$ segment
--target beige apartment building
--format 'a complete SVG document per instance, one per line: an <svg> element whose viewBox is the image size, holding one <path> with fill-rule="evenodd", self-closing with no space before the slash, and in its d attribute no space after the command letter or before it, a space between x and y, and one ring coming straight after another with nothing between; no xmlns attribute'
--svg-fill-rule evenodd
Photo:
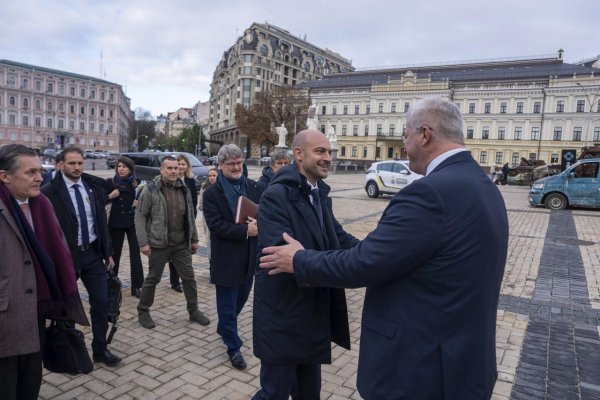
<svg viewBox="0 0 600 400"><path fill-rule="evenodd" d="M406 157L402 136L406 122L406 112L415 101L426 96L442 96L452 100L460 109L465 119L465 143L481 166L516 164L522 159L542 159L547 163L559 163L562 150L571 149L579 151L585 146L600 142L600 66L597 58L572 64L563 62L563 49L554 55L494 60L463 62L451 64L414 66L333 74L306 83L300 86L309 90L311 100L317 108L319 125L323 133L334 130L338 140L338 159L364 164L380 160Z"/></svg>
<svg viewBox="0 0 600 400"><path fill-rule="evenodd" d="M330 50L320 48L306 41L306 37L302 38L292 35L287 31L270 24L253 23L224 54L214 72L210 93L210 103L208 127L210 139L227 143L234 143L246 150L248 156L259 156L260 145L249 143L246 136L237 128L235 120L235 108L238 103L248 107L258 92L286 85L294 86L310 80L319 79L329 74L353 71L351 61Z"/></svg>
<svg viewBox="0 0 600 400"><path fill-rule="evenodd" d="M129 100L120 85L92 77L6 60L0 60L0 146L9 143L20 143L41 151L48 148L59 149L69 145L76 145L84 149L119 152L128 150L128 133L130 122L133 118Z"/></svg>

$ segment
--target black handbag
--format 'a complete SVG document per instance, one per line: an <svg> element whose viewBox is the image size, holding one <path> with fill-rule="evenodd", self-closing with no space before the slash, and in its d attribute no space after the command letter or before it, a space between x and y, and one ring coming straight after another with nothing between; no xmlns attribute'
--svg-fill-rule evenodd
<svg viewBox="0 0 600 400"><path fill-rule="evenodd" d="M120 308L122 301L122 285L120 280L114 273L113 269L111 267L108 271L107 285L108 287L108 299L107 316L109 323L113 324L107 338L107 344L111 343L114 335L117 330L117 324L120 313Z"/></svg>
<svg viewBox="0 0 600 400"><path fill-rule="evenodd" d="M51 324L45 329L45 338L43 346L43 364L46 369L52 372L73 374L87 374L93 371L94 367L89 355L85 342L83 333L75 328L71 322L52 320Z"/></svg>

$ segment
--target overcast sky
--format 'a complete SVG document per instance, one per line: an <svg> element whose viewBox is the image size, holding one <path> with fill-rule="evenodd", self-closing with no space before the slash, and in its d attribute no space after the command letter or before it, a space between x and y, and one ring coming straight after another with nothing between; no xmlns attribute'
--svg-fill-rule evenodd
<svg viewBox="0 0 600 400"><path fill-rule="evenodd" d="M132 102L132 108L141 107L148 110L155 116L208 100L212 74L222 55L253 22L269 22L320 47L330 49L353 61L355 67L360 68L551 54L563 47L566 62L574 62L600 54L600 0L509 0L497 1L465 0L443 1L363 0L330 1L220 0L121 0L61 0L0 0L0 58L101 78L123 85ZM101 50L103 71L101 77Z"/></svg>

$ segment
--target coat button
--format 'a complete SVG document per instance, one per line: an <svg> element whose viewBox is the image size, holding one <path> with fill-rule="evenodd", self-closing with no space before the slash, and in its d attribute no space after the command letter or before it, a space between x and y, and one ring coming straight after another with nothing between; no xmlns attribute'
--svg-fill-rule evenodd
<svg viewBox="0 0 600 400"><path fill-rule="evenodd" d="M27 289L26 292L28 294L32 294L33 293L33 289L29 288L31 289Z"/></svg>

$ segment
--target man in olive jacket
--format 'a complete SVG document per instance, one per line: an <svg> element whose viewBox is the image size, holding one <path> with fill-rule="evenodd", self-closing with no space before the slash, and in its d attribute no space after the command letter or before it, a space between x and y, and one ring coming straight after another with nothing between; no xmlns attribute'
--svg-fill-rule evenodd
<svg viewBox="0 0 600 400"><path fill-rule="evenodd" d="M150 308L153 304L156 285L160 282L166 262L171 259L181 279L190 320L207 326L211 321L198 309L197 294L197 287L192 266L192 256L198 248L198 237L194 217L194 209L189 191L183 182L178 176L178 163L175 157L167 156L161 162L160 175L155 178L144 187L140 196L135 218L135 224L140 250L143 254L149 257L149 271L141 290L140 301L138 305L138 318L141 325L149 329L154 328L155 324L150 315Z"/></svg>
<svg viewBox="0 0 600 400"><path fill-rule="evenodd" d="M266 270L258 270L255 280L253 335L255 355L261 359L261 389L253 399L288 399L291 393L293 399L319 399L321 384L320 364L331 363L331 341L349 349L350 343L347 309L344 290L326 287L302 287L297 284L293 275L285 274L269 277ZM263 247L281 244L284 231L294 237L307 248L318 250L348 249L354 246L359 240L344 231L333 215L331 198L327 197L330 189L322 180L328 176L328 168L331 162L331 144L320 131L308 130L298 133L293 144L293 155L295 164L284 167L275 175L261 199L258 220L259 229L258 248L259 254Z"/></svg>

